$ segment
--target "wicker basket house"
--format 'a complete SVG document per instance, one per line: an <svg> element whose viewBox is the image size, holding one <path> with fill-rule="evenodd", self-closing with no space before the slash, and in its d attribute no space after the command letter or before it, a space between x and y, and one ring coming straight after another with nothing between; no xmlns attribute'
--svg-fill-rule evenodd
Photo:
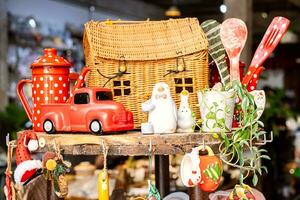
<svg viewBox="0 0 300 200"><path fill-rule="evenodd" d="M190 104L197 117L199 117L199 111L196 92L208 86L208 43L205 35L196 18L187 18L183 19L172 19L164 21L112 21L100 22L90 21L85 24L84 36L83 41L86 63L91 69L87 81L88 87L106 87L111 88L114 94L114 100L121 102L134 113L134 118L135 128L139 128L141 123L147 121L147 113L141 112L141 103L147 100L151 95L154 84L161 81L166 82L170 87L173 98L178 105L180 100L178 95L184 88L190 92Z"/></svg>

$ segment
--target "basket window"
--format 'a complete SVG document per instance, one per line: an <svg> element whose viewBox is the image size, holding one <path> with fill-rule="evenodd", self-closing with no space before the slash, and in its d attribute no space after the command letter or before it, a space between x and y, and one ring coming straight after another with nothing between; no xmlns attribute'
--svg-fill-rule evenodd
<svg viewBox="0 0 300 200"><path fill-rule="evenodd" d="M121 81L114 81L113 83L114 87L121 86Z"/></svg>
<svg viewBox="0 0 300 200"><path fill-rule="evenodd" d="M113 85L114 89L113 88L114 94L114 96L119 96L130 95L131 91L130 85L130 81L128 80L121 80L119 81L113 81Z"/></svg>
<svg viewBox="0 0 300 200"><path fill-rule="evenodd" d="M121 90L122 89L114 89L114 96L121 96L122 95Z"/></svg>
<svg viewBox="0 0 300 200"><path fill-rule="evenodd" d="M182 90L186 90L190 93L193 93L194 92L193 85L193 79L191 78L176 78L174 79L175 83L175 91L177 94L181 93Z"/></svg>

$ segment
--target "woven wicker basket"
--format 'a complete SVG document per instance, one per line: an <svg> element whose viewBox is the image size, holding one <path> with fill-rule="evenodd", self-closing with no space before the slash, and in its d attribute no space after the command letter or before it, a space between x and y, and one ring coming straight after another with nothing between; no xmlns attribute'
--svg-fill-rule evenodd
<svg viewBox="0 0 300 200"><path fill-rule="evenodd" d="M183 88L191 92L190 99L190 104L197 117L199 117L199 111L196 92L208 86L208 43L206 37L199 24L197 18L186 18L184 19L172 19L164 21L113 21L99 22L91 21L85 24L84 36L83 41L86 63L91 69L87 81L89 87L107 87L112 89L115 100L121 102L134 113L134 118L135 128L139 128L141 123L147 121L147 113L142 113L141 108L141 103L145 101L150 97L154 84L160 81L166 82L170 87L172 95L178 106L179 102L179 94Z"/></svg>

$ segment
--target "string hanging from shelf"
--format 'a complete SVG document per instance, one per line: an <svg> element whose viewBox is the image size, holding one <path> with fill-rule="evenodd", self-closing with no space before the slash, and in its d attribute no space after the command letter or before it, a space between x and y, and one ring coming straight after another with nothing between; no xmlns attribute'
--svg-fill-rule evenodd
<svg viewBox="0 0 300 200"><path fill-rule="evenodd" d="M109 184L108 177L107 166L107 162L108 146L106 145L105 144L103 140L101 141L103 153L104 158L103 169L103 170L99 172L98 179L98 199L101 200L109 200Z"/></svg>
<svg viewBox="0 0 300 200"><path fill-rule="evenodd" d="M148 183L149 187L148 191L146 195L146 199L149 200L154 198L156 200L161 200L160 194L156 187L152 183L151 179L152 169L152 163L153 151L152 140L150 140L149 147L149 176Z"/></svg>

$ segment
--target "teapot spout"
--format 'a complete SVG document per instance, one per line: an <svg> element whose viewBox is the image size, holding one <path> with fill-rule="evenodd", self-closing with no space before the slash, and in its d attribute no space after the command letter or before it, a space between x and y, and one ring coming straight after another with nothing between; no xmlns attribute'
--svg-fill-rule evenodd
<svg viewBox="0 0 300 200"><path fill-rule="evenodd" d="M72 91L70 96L67 101L67 103L70 103L71 99L71 96L73 96L74 91L77 89L81 88L83 85L85 77L88 71L89 73L90 69L89 67L84 67L81 72L81 73L78 78L74 86L74 87L73 91Z"/></svg>

